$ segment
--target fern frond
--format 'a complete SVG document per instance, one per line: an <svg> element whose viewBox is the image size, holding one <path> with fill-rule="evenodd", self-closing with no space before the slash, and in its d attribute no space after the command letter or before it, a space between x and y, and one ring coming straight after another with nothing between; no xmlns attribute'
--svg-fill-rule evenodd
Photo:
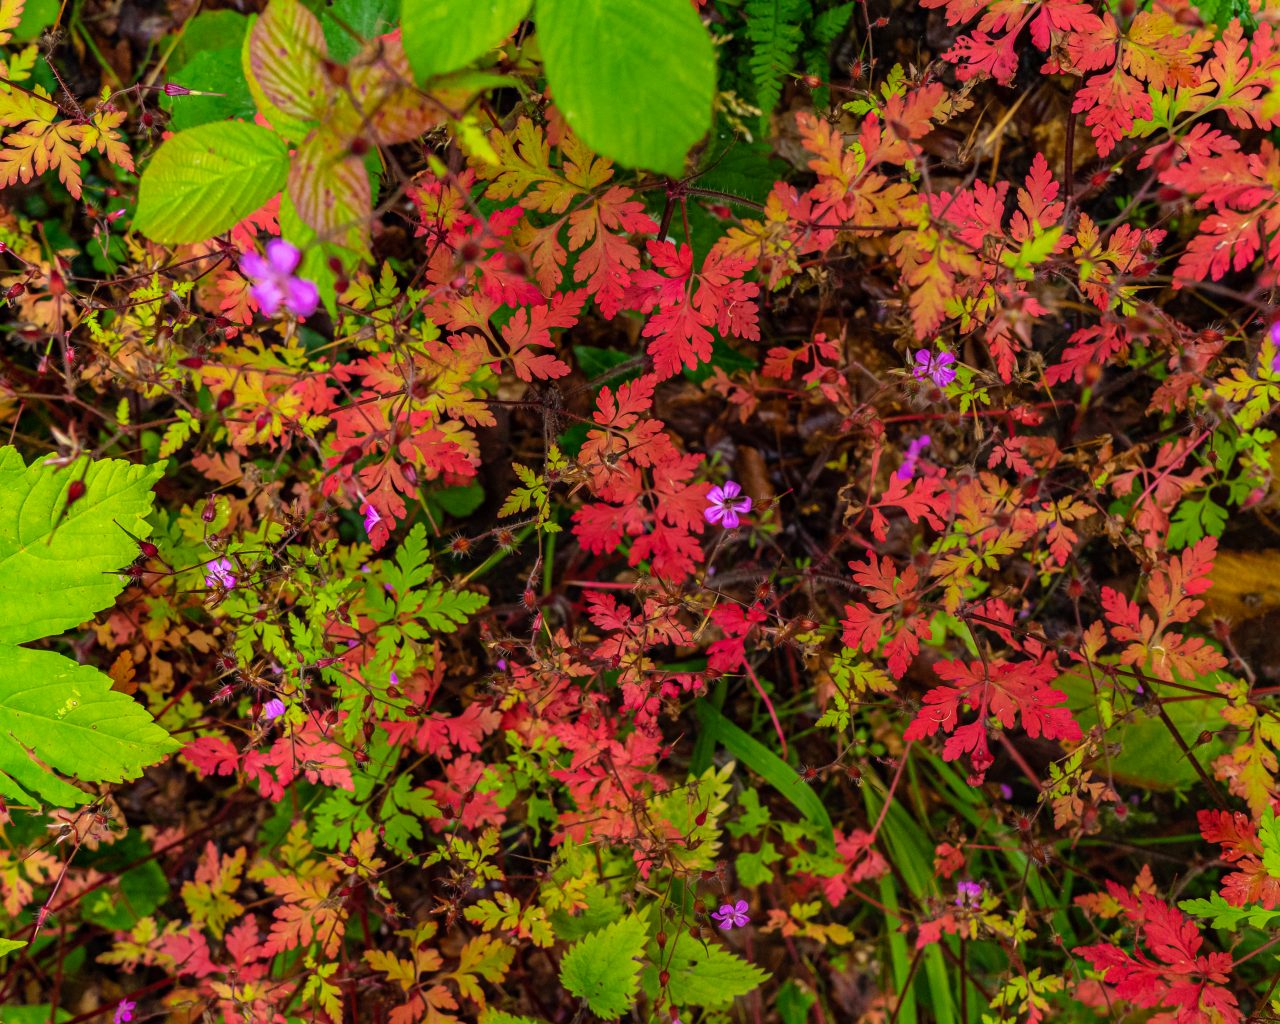
<svg viewBox="0 0 1280 1024"><path fill-rule="evenodd" d="M748 0L745 9L747 24L746 34L753 44L749 62L755 84L757 104L767 115L780 100L782 76L789 71L802 36L802 22L812 13L808 0Z"/></svg>

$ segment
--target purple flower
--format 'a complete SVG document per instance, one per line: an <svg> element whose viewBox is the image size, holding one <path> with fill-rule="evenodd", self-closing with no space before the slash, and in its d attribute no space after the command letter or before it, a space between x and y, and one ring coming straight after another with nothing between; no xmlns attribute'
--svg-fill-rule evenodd
<svg viewBox="0 0 1280 1024"><path fill-rule="evenodd" d="M980 904L984 887L979 883L969 880L964 880L957 883L957 894L955 900L955 905L962 908L977 908Z"/></svg>
<svg viewBox="0 0 1280 1024"><path fill-rule="evenodd" d="M944 352L933 353L926 349L916 350L914 360L916 365L912 373L917 380L922 380L927 376L940 388L950 384L956 378L956 370L951 367L956 362L954 354Z"/></svg>
<svg viewBox="0 0 1280 1024"><path fill-rule="evenodd" d="M263 714L266 719L270 721L281 717L285 712L286 708L284 702L278 698L273 698L266 703L263 708Z"/></svg>
<svg viewBox="0 0 1280 1024"><path fill-rule="evenodd" d="M382 521L381 517L376 509L372 504L366 503L364 511L364 526L367 534L370 534L375 526Z"/></svg>
<svg viewBox="0 0 1280 1024"><path fill-rule="evenodd" d="M741 494L741 485L729 479L723 486L713 486L708 494L708 506L704 513L706 520L713 524L719 523L726 529L736 528L740 522L740 516L750 511L752 507L752 498Z"/></svg>
<svg viewBox="0 0 1280 1024"><path fill-rule="evenodd" d="M255 282L249 291L265 314L272 317L283 304L292 314L304 319L316 311L319 299L317 287L313 282L294 276L294 272L300 262L301 254L297 248L283 239L273 239L267 243L265 257L255 252L245 253L240 260L240 270Z"/></svg>
<svg viewBox="0 0 1280 1024"><path fill-rule="evenodd" d="M136 1007L136 1002L125 999L122 999L117 1005L114 1016L114 1024L125 1024L133 1020L133 1012Z"/></svg>
<svg viewBox="0 0 1280 1024"><path fill-rule="evenodd" d="M898 479L909 480L914 474L917 462L924 449L930 445L931 439L927 434L909 442L907 450L902 463L896 472Z"/></svg>
<svg viewBox="0 0 1280 1024"><path fill-rule="evenodd" d="M712 913L712 918L723 931L730 931L736 927L746 927L750 922L749 909L746 900L740 900L735 904L723 904L718 911Z"/></svg>
<svg viewBox="0 0 1280 1024"><path fill-rule="evenodd" d="M220 587L226 590L234 589L237 584L237 578L233 573L233 564L227 557L212 560L206 567L205 583L207 588L212 589Z"/></svg>

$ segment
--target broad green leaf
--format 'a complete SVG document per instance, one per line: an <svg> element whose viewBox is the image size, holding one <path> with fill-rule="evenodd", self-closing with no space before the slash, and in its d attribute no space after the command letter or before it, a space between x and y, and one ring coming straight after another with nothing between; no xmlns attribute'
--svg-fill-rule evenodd
<svg viewBox="0 0 1280 1024"><path fill-rule="evenodd" d="M327 47L319 20L297 0L270 0L265 10L249 31L249 69L266 98L289 117L306 121L319 120L328 106L328 80L322 63L327 57Z"/></svg>
<svg viewBox="0 0 1280 1024"><path fill-rule="evenodd" d="M669 958L663 957L662 961L669 973L669 989L671 1002L678 1006L694 1006L715 1009L728 1007L734 999L755 989L769 977L768 973L719 945L705 945L681 932L670 947Z"/></svg>
<svg viewBox="0 0 1280 1024"><path fill-rule="evenodd" d="M1162 718L1137 709L1129 720L1110 727L1109 737L1119 742L1119 752L1100 763L1108 776L1126 784L1161 790L1183 789L1200 781L1200 774L1177 743ZM1194 744L1207 723L1219 722L1226 699L1212 690L1215 683L1227 677L1214 674L1197 684L1207 693L1204 699L1177 700L1164 705L1166 714L1188 747ZM1087 731L1099 722L1099 712L1108 713L1108 708L1101 701L1114 692L1104 679L1099 682L1100 697L1095 700L1094 687L1085 670L1074 669L1057 678L1053 685L1067 694L1069 707L1083 730ZM1216 735L1210 742L1194 747L1191 754L1205 767L1230 749L1224 740Z"/></svg>
<svg viewBox="0 0 1280 1024"><path fill-rule="evenodd" d="M349 154L348 148L338 136L317 131L295 150L288 173L289 196L302 223L311 228L319 239L359 253L367 251L373 202L370 176L361 158Z"/></svg>
<svg viewBox="0 0 1280 1024"><path fill-rule="evenodd" d="M616 1020L632 1006L638 985L640 965L637 958L643 954L648 930L643 919L635 915L629 915L575 943L562 960L560 972L561 983L570 993L584 1000L593 1013L604 1019Z"/></svg>
<svg viewBox="0 0 1280 1024"><path fill-rule="evenodd" d="M13 801L30 802L32 795L59 806L72 806L83 801L84 794L37 764L28 751L51 769L89 782L120 782L137 777L145 766L155 763L180 747L133 698L111 689L112 679L93 667L78 664L54 652L0 646L0 792Z"/></svg>
<svg viewBox="0 0 1280 1024"><path fill-rule="evenodd" d="M81 624L112 603L125 584L116 571L136 557L138 550L128 533L144 538L151 532L146 520L153 504L152 486L164 471L162 466L142 467L118 459L81 462L59 469L37 462L28 467L14 448L0 448L0 643L15 644L57 634ZM83 480L83 495L67 509L67 495L74 480Z"/></svg>
<svg viewBox="0 0 1280 1024"><path fill-rule="evenodd" d="M320 12L321 23L330 57L340 63L347 63L360 51L363 42L374 39L392 30L398 20L400 5L398 0L337 0Z"/></svg>
<svg viewBox="0 0 1280 1024"><path fill-rule="evenodd" d="M404 5L402 16L403 45L416 79L421 82L430 77L461 69L505 39L527 14L532 0L433 0L433 2L409 2Z"/></svg>
<svg viewBox="0 0 1280 1024"><path fill-rule="evenodd" d="M0 956L3 956L18 949L24 948L28 945L28 941L4 938L0 938Z"/></svg>
<svg viewBox="0 0 1280 1024"><path fill-rule="evenodd" d="M553 97L569 124L590 148L625 165L653 170L676 178L684 172L686 153L710 128L715 81L715 60L712 44L689 0L538 0L535 22Z"/></svg>
<svg viewBox="0 0 1280 1024"><path fill-rule="evenodd" d="M170 127L177 131L183 131L206 123L252 117L256 109L245 78L240 59L240 43L217 50L203 50L195 54L189 62L171 76L171 81L196 92L211 95L161 96L161 105L171 113Z"/></svg>
<svg viewBox="0 0 1280 1024"><path fill-rule="evenodd" d="M178 68L185 66L200 52L234 48L239 52L252 21L246 15L230 10L212 11L202 11L186 22L183 31L173 42L174 47L170 60L172 66Z"/></svg>
<svg viewBox="0 0 1280 1024"><path fill-rule="evenodd" d="M290 163L285 143L273 133L256 125L239 122L219 122L202 125L179 133L160 145L141 178L134 228L155 241L171 245L203 241L226 231L260 208L284 187Z"/></svg>

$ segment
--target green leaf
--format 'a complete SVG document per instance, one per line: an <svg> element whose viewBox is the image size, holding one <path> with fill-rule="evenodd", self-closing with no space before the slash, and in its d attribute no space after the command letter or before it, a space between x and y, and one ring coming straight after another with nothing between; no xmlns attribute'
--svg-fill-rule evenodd
<svg viewBox="0 0 1280 1024"><path fill-rule="evenodd" d="M479 483L441 488L427 493L424 497L428 504L456 518L466 518L484 503L485 493Z"/></svg>
<svg viewBox="0 0 1280 1024"><path fill-rule="evenodd" d="M541 1020L525 1016L518 1016L508 1013L491 1009L487 1009L480 1017L480 1024L545 1024Z"/></svg>
<svg viewBox="0 0 1280 1024"><path fill-rule="evenodd" d="M359 51L363 43L391 31L395 26L400 7L398 0L337 0L319 13L330 57L337 62L347 64Z"/></svg>
<svg viewBox="0 0 1280 1024"><path fill-rule="evenodd" d="M807 1024L809 1017L809 1010L817 1000L816 996L793 980L788 980L779 988L775 1002L775 1006L784 1024Z"/></svg>
<svg viewBox="0 0 1280 1024"><path fill-rule="evenodd" d="M616 1020L631 1007L638 987L640 964L637 959L643 954L648 930L643 919L633 913L577 942L566 954L561 962L560 981L567 991L585 1001L593 1013L604 1019Z"/></svg>
<svg viewBox="0 0 1280 1024"><path fill-rule="evenodd" d="M54 652L0 646L0 793L16 801L29 802L33 795L59 806L73 806L83 801L84 794L35 762L27 750L51 769L86 781L121 782L138 777L142 770L180 747L133 698L111 689L112 679L91 666L80 665Z"/></svg>
<svg viewBox="0 0 1280 1024"><path fill-rule="evenodd" d="M160 145L142 176L134 227L150 239L165 244L180 244L204 241L229 229L260 208L284 187L289 167L289 156L284 142L272 132L251 123L219 122L202 125L179 133Z"/></svg>
<svg viewBox="0 0 1280 1024"><path fill-rule="evenodd" d="M1280 910L1268 910L1260 906L1244 907L1236 907L1227 903L1220 893L1214 892L1209 899L1192 899L1179 902L1179 908L1192 916L1209 919L1208 923L1215 928L1236 931L1243 925L1271 931L1280 917Z"/></svg>
<svg viewBox="0 0 1280 1024"><path fill-rule="evenodd" d="M1119 751L1104 761L1107 776L1126 784L1159 790L1182 790L1200 781L1200 774L1179 746L1162 719L1137 709L1129 719L1111 728L1109 735L1119 740ZM1226 699L1213 691L1214 684L1227 677L1214 674L1198 682L1207 694L1203 699L1180 700L1163 705L1168 718L1188 745L1193 745L1207 722L1218 721L1221 709L1226 706ZM1099 684L1099 698L1095 699L1094 686L1085 670L1074 669L1058 677L1053 686L1067 693L1069 707L1085 732L1098 723L1101 699L1116 694L1105 682ZM1229 751L1229 745L1216 735L1210 742L1193 748L1191 755L1206 767L1217 757Z"/></svg>
<svg viewBox="0 0 1280 1024"><path fill-rule="evenodd" d="M4 938L0 938L0 956L3 956L18 949L24 948L28 945L28 941Z"/></svg>
<svg viewBox="0 0 1280 1024"><path fill-rule="evenodd" d="M735 757L767 781L801 813L819 832L825 846L834 846L833 826L829 814L818 796L793 768L762 744L732 723L705 700L699 700L694 706L703 730L712 735Z"/></svg>
<svg viewBox="0 0 1280 1024"><path fill-rule="evenodd" d="M125 584L115 572L135 557L139 550L125 531L144 538L151 532L146 520L152 505L152 486L164 471L162 466L142 467L120 460L84 461L59 469L37 462L28 467L13 447L0 448L0 643L14 644L54 635L85 622L115 599ZM83 480L83 495L66 510L66 497L74 480Z"/></svg>
<svg viewBox="0 0 1280 1024"><path fill-rule="evenodd" d="M1272 878L1280 878L1280 820L1269 807L1263 814L1259 821L1258 834L1262 849L1262 862L1265 870Z"/></svg>
<svg viewBox="0 0 1280 1024"><path fill-rule="evenodd" d="M251 75L266 98L288 117L305 121L315 121L322 117L329 106L328 96L329 82L322 63L327 57L327 48L319 19L298 0L270 0L266 8L249 30L247 78Z"/></svg>
<svg viewBox="0 0 1280 1024"><path fill-rule="evenodd" d="M432 0L432 2L410 2L405 4L402 13L402 35L405 52L417 80L421 82L430 77L461 69L504 40L527 14L532 0L486 0L482 4L471 0Z"/></svg>
<svg viewBox="0 0 1280 1024"><path fill-rule="evenodd" d="M653 170L676 178L684 172L687 150L704 136L710 127L715 81L715 59L711 42L689 0L538 0L535 20L551 90L568 123L590 148L625 165Z"/></svg>
<svg viewBox="0 0 1280 1024"><path fill-rule="evenodd" d="M719 945L707 945L681 932L672 945L669 960L662 961L669 972L669 989L671 1001L676 1006L694 1006L714 1009L728 1007L734 999L755 989L769 977L768 973Z"/></svg>
<svg viewBox="0 0 1280 1024"><path fill-rule="evenodd" d="M216 50L203 50L195 54L189 62L171 76L170 81L199 93L209 93L218 95L162 96L160 101L163 108L171 112L170 127L177 131L184 131L207 123L253 117L256 108L243 72L240 57L241 42L237 41L236 45Z"/></svg>

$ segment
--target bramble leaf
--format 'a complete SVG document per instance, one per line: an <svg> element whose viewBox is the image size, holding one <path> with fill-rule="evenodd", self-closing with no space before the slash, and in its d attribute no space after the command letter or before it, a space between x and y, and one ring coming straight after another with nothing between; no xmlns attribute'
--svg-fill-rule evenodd
<svg viewBox="0 0 1280 1024"><path fill-rule="evenodd" d="M585 1001L593 1013L605 1019L616 1020L631 1007L638 985L640 965L637 959L643 954L648 930L643 919L633 913L575 943L562 960L560 974L561 982L569 992Z"/></svg>
<svg viewBox="0 0 1280 1024"><path fill-rule="evenodd" d="M678 176L683 172L687 152L710 128L716 64L710 39L688 0L539 0L535 19L552 93L570 126L594 151L626 165Z"/></svg>
<svg viewBox="0 0 1280 1024"><path fill-rule="evenodd" d="M63 632L82 623L112 602L125 585L116 572L139 553L129 534L145 538L151 531L145 519L152 507L152 487L162 474L163 466L143 467L119 460L99 460L58 469L38 462L27 467L14 447L0 448L0 643L17 644ZM68 510L66 500L75 480L81 481L83 492Z"/></svg>
<svg viewBox="0 0 1280 1024"><path fill-rule="evenodd" d="M432 76L461 69L506 38L527 14L532 0L493 0L479 5L469 0L435 0L430 3L407 3L403 7L402 26L404 47L416 79L420 82Z"/></svg>
<svg viewBox="0 0 1280 1024"><path fill-rule="evenodd" d="M256 125L237 122L218 122L198 126L173 136L159 147L142 176L134 228L153 240L169 245L203 241L230 229L265 204L284 187L291 162L285 144L277 135Z"/></svg>

